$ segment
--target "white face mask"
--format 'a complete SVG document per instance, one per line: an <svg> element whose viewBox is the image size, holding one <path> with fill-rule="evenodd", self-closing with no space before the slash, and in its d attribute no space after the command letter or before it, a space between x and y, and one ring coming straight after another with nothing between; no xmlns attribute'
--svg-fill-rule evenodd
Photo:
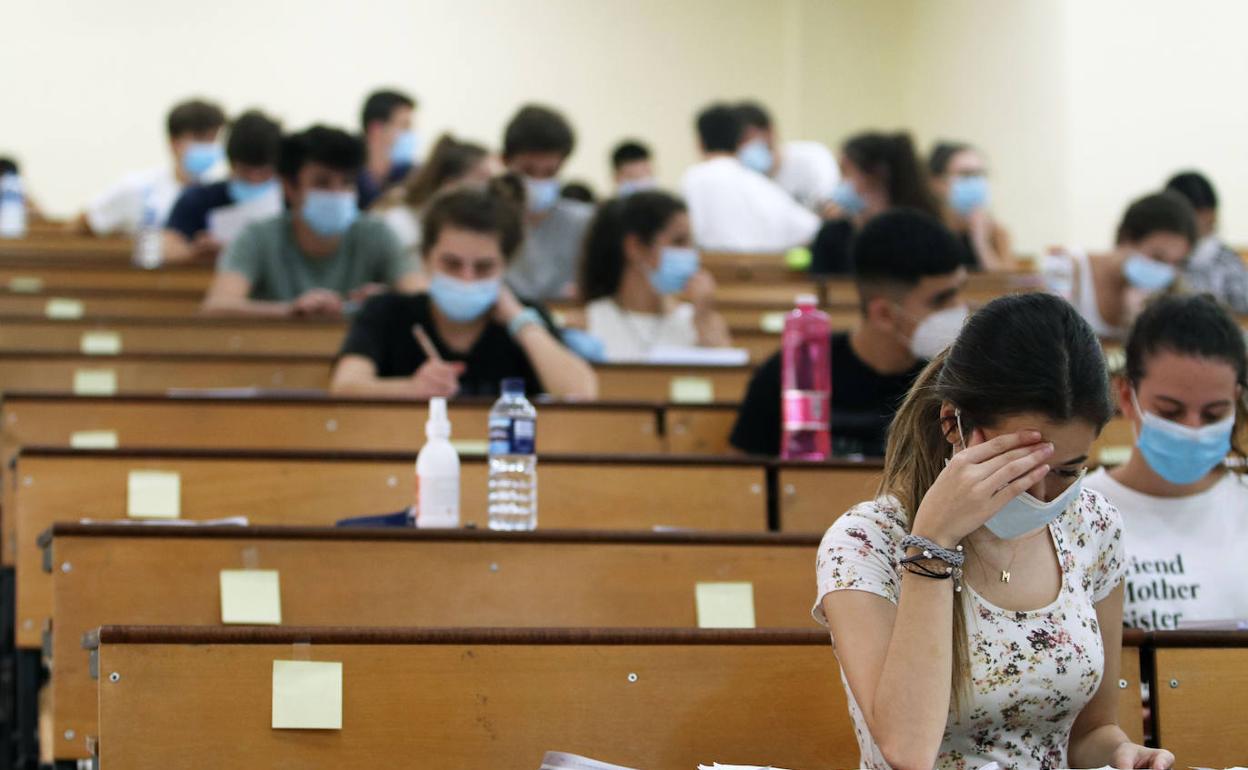
<svg viewBox="0 0 1248 770"><path fill-rule="evenodd" d="M955 306L931 313L918 324L909 342L910 351L919 359L930 360L954 342L957 338L969 314L967 306Z"/></svg>

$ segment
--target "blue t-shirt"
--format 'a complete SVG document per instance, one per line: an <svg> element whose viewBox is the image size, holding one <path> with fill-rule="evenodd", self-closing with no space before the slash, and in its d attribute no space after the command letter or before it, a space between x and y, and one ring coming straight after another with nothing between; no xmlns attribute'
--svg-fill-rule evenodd
<svg viewBox="0 0 1248 770"><path fill-rule="evenodd" d="M229 186L225 180L211 184L191 186L185 189L177 199L168 217L165 228L179 232L189 240L194 238L197 234L208 230L208 213L217 208L231 205L235 203L229 192Z"/></svg>

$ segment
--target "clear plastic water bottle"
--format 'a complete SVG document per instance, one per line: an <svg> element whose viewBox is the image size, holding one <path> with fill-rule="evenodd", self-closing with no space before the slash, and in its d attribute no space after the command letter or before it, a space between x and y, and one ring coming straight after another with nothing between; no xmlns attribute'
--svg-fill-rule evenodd
<svg viewBox="0 0 1248 770"><path fill-rule="evenodd" d="M812 295L799 295L796 300L797 308L786 317L782 340L782 428L781 455L783 459L824 460L831 456L830 420L832 376L830 354L830 317L817 308L817 298Z"/></svg>
<svg viewBox="0 0 1248 770"><path fill-rule="evenodd" d="M25 236L27 228L27 214L22 182L18 175L11 173L0 176L0 238L21 238Z"/></svg>
<svg viewBox="0 0 1248 770"><path fill-rule="evenodd" d="M150 189L144 192L141 217L135 236L133 258L134 265L143 269L156 269L163 263L162 240L163 235L152 193Z"/></svg>
<svg viewBox="0 0 1248 770"><path fill-rule="evenodd" d="M489 470L488 525L491 530L522 531L535 529L537 524L537 463L535 437L537 411L525 396L525 383L523 379L511 378L502 381L502 395L492 408L489 417Z"/></svg>

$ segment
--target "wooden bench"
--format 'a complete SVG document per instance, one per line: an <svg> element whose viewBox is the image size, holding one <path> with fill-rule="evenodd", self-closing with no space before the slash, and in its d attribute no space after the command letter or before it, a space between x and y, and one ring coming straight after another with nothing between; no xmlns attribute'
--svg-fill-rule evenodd
<svg viewBox="0 0 1248 770"><path fill-rule="evenodd" d="M72 292L82 290L161 291L192 292L206 292L215 274L211 267L167 267L157 270L143 270L128 266L94 262L72 263L42 259L0 258L0 285L16 292Z"/></svg>
<svg viewBox="0 0 1248 770"><path fill-rule="evenodd" d="M181 519L193 521L244 515L252 524L326 526L348 517L395 512L413 504L413 454L279 453L135 450L108 452L34 449L20 455L15 474L18 481L13 507L6 512L15 552L18 645L35 649L51 607L51 579L39 570L38 536L55 522L127 520L129 475L133 471L159 471L179 474ZM767 465L743 460L647 457L542 456L539 461L539 525L544 529L646 531L662 529L763 533L769 531ZM486 529L488 467L484 456L464 457L461 478L461 523Z"/></svg>
<svg viewBox="0 0 1248 770"><path fill-rule="evenodd" d="M38 293L14 291L10 284L0 287L0 315L47 318L144 317L148 318L195 317L200 316L203 292L178 290L146 291L100 289L65 291L46 290Z"/></svg>
<svg viewBox="0 0 1248 770"><path fill-rule="evenodd" d="M1153 711L1159 745L1173 752L1182 766L1227 767L1241 765L1248 757L1248 632L1193 631L1165 631L1152 634L1154 650Z"/></svg>
<svg viewBox="0 0 1248 770"><path fill-rule="evenodd" d="M411 627L698 627L696 587L701 582L751 582L755 620L760 628L808 627L816 539L766 535L732 537L688 534L528 533L260 528L163 529L114 525L56 525L48 539L55 590L55 614L52 626L52 710L56 759L85 757L83 741L65 739L68 730L79 736L95 733L95 688L82 647L83 635L103 624L221 625L220 571L250 568L279 572L282 623L296 626ZM825 681L840 686L833 675Z"/></svg>
<svg viewBox="0 0 1248 770"><path fill-rule="evenodd" d="M149 770L193 762L202 767L329 767L344 769L425 765L450 770L537 766L548 749L578 753L635 768L691 768L714 761L772 764L794 770L857 767L858 751L826 633L818 631L594 630L461 630L231 629L104 627L99 634L99 756L103 767ZM301 659L342 662L342 731L271 730L273 660Z"/></svg>
<svg viewBox="0 0 1248 770"><path fill-rule="evenodd" d="M304 354L332 356L341 348L347 329L341 321L228 319L224 318L105 318L66 320L13 316L0 318L0 352L42 352L62 354L89 353L101 358L99 366L106 366L105 359L120 353L158 354L230 354L277 355Z"/></svg>

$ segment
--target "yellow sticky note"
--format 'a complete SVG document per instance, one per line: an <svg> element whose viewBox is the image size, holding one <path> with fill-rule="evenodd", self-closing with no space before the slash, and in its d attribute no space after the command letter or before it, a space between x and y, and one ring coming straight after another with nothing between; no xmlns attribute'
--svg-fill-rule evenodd
<svg viewBox="0 0 1248 770"><path fill-rule="evenodd" d="M812 262L812 254L809 248L801 247L796 247L788 250L785 255L785 264L790 270L797 271L803 271L809 269Z"/></svg>
<svg viewBox="0 0 1248 770"><path fill-rule="evenodd" d="M8 283L8 287L11 292L18 293L37 293L42 291L44 284L43 280L36 276L13 276Z"/></svg>
<svg viewBox="0 0 1248 770"><path fill-rule="evenodd" d="M706 582L696 584L697 619L699 628L755 628L753 590L752 582Z"/></svg>
<svg viewBox="0 0 1248 770"><path fill-rule="evenodd" d="M84 314L84 306L82 302L74 299L58 298L50 298L45 305L45 313L47 318L61 320L82 318Z"/></svg>
<svg viewBox="0 0 1248 770"><path fill-rule="evenodd" d="M117 390L117 376L115 370L109 369L80 369L74 371L73 390L74 395L86 395L109 396L115 395Z"/></svg>
<svg viewBox="0 0 1248 770"><path fill-rule="evenodd" d="M483 455L488 454L488 441L483 440L457 439L450 442L452 446L460 455Z"/></svg>
<svg viewBox="0 0 1248 770"><path fill-rule="evenodd" d="M1107 446L1101 449L1098 456L1099 465L1110 466L1115 466L1124 464L1130 459L1132 452L1132 446Z"/></svg>
<svg viewBox="0 0 1248 770"><path fill-rule="evenodd" d="M80 339L80 349L83 354L90 355L119 355L122 350L122 338L119 333L110 331L89 331L83 333Z"/></svg>
<svg viewBox="0 0 1248 770"><path fill-rule="evenodd" d="M70 447L76 449L116 449L119 445L118 435L115 431L105 430L95 431L76 431L70 435Z"/></svg>
<svg viewBox="0 0 1248 770"><path fill-rule="evenodd" d="M273 665L272 692L272 729L313 729L342 730L342 699L343 667L341 662L274 660Z"/></svg>
<svg viewBox="0 0 1248 770"><path fill-rule="evenodd" d="M180 473L174 472L147 470L134 470L128 474L128 516L138 518L156 518L175 519L180 517Z"/></svg>
<svg viewBox="0 0 1248 770"><path fill-rule="evenodd" d="M281 625L281 604L279 571L250 569L246 570L224 570L220 571L221 612L223 624Z"/></svg>
<svg viewBox="0 0 1248 770"><path fill-rule="evenodd" d="M671 380L670 387L670 401L674 403L711 403L714 399L714 391L713 384L708 378L694 377L676 377Z"/></svg>
<svg viewBox="0 0 1248 770"><path fill-rule="evenodd" d="M772 333L782 333L785 325L786 315L784 312L771 312L763 315L760 319L760 329L765 332Z"/></svg>

